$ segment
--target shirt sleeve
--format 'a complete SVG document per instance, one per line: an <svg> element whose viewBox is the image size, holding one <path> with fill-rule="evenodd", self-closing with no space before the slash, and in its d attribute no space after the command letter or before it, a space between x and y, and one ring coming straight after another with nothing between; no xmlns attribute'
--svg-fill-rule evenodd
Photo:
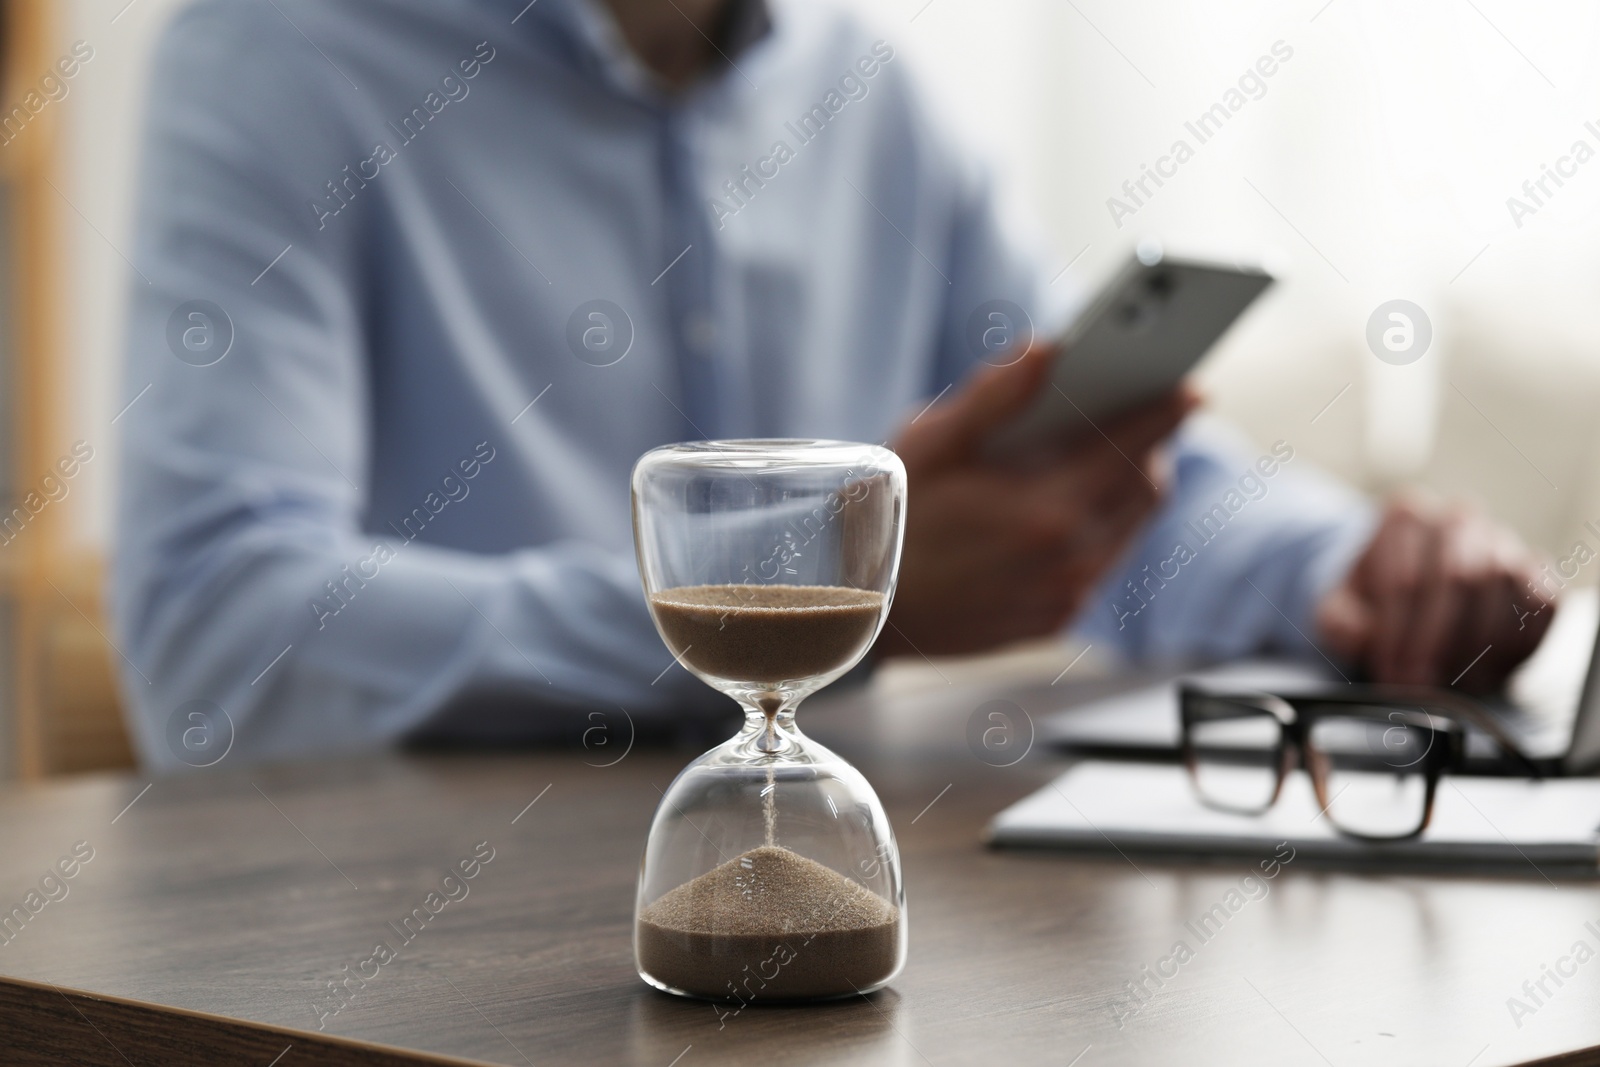
<svg viewBox="0 0 1600 1067"><path fill-rule="evenodd" d="M1074 626L1075 635L1129 661L1167 663L1216 661L1265 651L1306 659L1327 658L1317 639L1314 616L1322 596L1341 580L1372 535L1375 509L1364 497L1315 468L1286 440L1260 450L1218 419L1195 416L1174 441L1174 491L1126 557L1099 585Z"/></svg>
<svg viewBox="0 0 1600 1067"><path fill-rule="evenodd" d="M370 279L381 270L381 238L355 211L322 230L307 203L341 174L326 161L360 159L332 101L356 92L264 4L223 14L224 4L202 4L177 17L158 51L148 108L123 388L120 479L112 602L133 735L145 763L166 768L186 761L174 723L195 700L222 709L236 757L255 759L370 746L413 733L472 692L529 696L499 731L540 733L542 708L616 708L645 715L717 699L679 669L654 677L673 661L649 622L632 557L574 542L491 556L450 550L362 526L371 469L369 409L382 382L368 325ZM476 469L485 484L493 471L493 434L437 457L444 468Z"/></svg>

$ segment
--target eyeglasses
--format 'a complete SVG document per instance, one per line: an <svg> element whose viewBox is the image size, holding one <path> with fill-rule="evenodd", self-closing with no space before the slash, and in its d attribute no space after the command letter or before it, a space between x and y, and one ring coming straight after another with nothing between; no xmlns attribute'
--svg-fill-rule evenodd
<svg viewBox="0 0 1600 1067"><path fill-rule="evenodd" d="M1535 778L1539 770L1481 707L1454 694L1386 687L1351 686L1332 695L1282 696L1261 692L1219 693L1186 683L1180 689L1183 758L1199 798L1209 807L1244 814L1262 814L1276 802L1288 773L1299 765L1309 772L1318 804L1338 832L1367 841L1405 840L1420 835L1429 825L1440 776L1460 768L1464 754L1467 722L1483 730Z"/></svg>

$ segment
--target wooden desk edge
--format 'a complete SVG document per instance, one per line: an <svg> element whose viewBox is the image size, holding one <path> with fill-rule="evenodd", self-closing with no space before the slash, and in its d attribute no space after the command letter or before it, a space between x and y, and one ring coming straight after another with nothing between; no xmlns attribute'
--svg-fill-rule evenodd
<svg viewBox="0 0 1600 1067"><path fill-rule="evenodd" d="M155 1062L206 1067L222 1062L276 1064L292 1047L295 1064L325 1067L486 1067L485 1062L420 1052L323 1033L286 1028L121 997L101 995L0 974L0 1034L6 1034L6 1062L17 1067L70 1063L93 1067L126 1067L129 1062Z"/></svg>

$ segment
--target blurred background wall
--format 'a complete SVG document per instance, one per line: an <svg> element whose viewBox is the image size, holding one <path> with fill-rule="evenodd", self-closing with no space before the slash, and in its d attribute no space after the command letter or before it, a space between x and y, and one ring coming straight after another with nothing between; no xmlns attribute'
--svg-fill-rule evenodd
<svg viewBox="0 0 1600 1067"><path fill-rule="evenodd" d="M1600 158L1575 163L1576 141L1600 154L1600 8L1579 1L1417 0L1399 5L1375 0L850 0L922 74L939 111L1000 174L1018 210L1050 249L1057 286L1089 290L1144 236L1159 236L1170 250L1267 260L1282 282L1208 361L1202 376L1213 406L1265 443L1278 439L1376 494L1411 482L1478 499L1554 555L1565 555L1600 509L1596 456L1600 403ZM7 445L0 494L25 492L81 439L95 451L64 497L0 552L0 772L75 769L127 759L117 738L99 586L109 538L117 416L141 388L118 374L119 334L129 276L131 189L148 52L161 25L185 0L0 0L6 19L4 108L19 102L77 41L94 49L62 100L50 102L0 153L8 254L0 306L7 323L0 423ZM1425 356L1400 367L1375 359L1364 336L1373 310L1391 299L1408 299L1425 311L1435 336ZM1220 103L1228 118L1203 142L1185 126ZM1136 198L1124 188L1158 165L1174 173ZM1535 201L1523 190L1548 168L1570 171ZM1193 152L1182 164L1160 163L1182 139ZM1534 209L1513 215L1512 196Z"/></svg>

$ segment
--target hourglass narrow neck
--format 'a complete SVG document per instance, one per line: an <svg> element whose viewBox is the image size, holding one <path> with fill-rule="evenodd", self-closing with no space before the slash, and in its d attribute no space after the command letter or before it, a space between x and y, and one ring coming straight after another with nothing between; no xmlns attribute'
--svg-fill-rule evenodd
<svg viewBox="0 0 1600 1067"><path fill-rule="evenodd" d="M783 755L792 751L800 742L801 736L795 722L795 710L799 700L790 699L781 702L771 696L761 699L740 699L745 715L745 724L741 732L742 747L754 755Z"/></svg>

